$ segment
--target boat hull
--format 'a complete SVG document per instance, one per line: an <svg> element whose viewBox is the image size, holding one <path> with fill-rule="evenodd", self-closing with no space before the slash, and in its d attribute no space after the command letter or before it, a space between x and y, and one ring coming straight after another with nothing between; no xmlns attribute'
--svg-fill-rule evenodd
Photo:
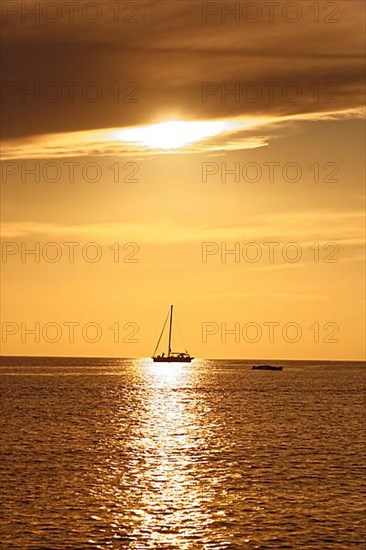
<svg viewBox="0 0 366 550"><path fill-rule="evenodd" d="M266 365L254 365L252 368L252 370L259 370L278 371L282 371L283 369L283 367L282 366Z"/></svg>
<svg viewBox="0 0 366 550"><path fill-rule="evenodd" d="M189 363L195 358L191 357L152 357L153 361L153 362L164 363Z"/></svg>

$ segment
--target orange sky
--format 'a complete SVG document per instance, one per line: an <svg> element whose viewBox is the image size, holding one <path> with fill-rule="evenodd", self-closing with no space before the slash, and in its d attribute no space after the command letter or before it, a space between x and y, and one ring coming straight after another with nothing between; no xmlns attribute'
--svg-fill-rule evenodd
<svg viewBox="0 0 366 550"><path fill-rule="evenodd" d="M363 84L363 12L360 2L340 2L337 23L314 22L309 2L300 2L304 12L299 22L291 24L278 14L273 22L219 21L215 15L203 23L201 2L145 2L138 2L138 22L114 24L104 2L101 22L92 24L78 18L73 22L23 22L13 14L5 25L3 79L9 84L2 102L3 125L2 140L2 354L148 356L152 353L169 305L174 302L185 345L196 357L360 359L364 354L364 124L361 111ZM103 100L91 104L79 95L73 103L64 98L55 102L22 97L22 82L44 84L53 81L64 91L64 82L97 83L103 91ZM222 96L222 83L232 86L239 82L241 95L248 81L264 93L260 101L250 102L247 97ZM138 83L135 103L114 102L111 87L115 81ZM289 83L295 83L302 95L295 102L282 95ZM277 82L277 92L271 102L265 95L267 82ZM204 82L217 83L211 94L202 100ZM25 330L39 323L39 342ZM39 262L24 249L39 247ZM146 126L172 120L188 122L164 126ZM74 341L70 341L70 323L75 325ZM182 345L177 325L176 348ZM74 262L67 243L74 243ZM92 343L97 325L100 339ZM326 102L330 90L336 101ZM121 256L115 261L116 242ZM315 101L314 82L320 94ZM238 331L225 336L225 329ZM255 263L251 254L261 255ZM94 253L102 257L93 263Z"/></svg>

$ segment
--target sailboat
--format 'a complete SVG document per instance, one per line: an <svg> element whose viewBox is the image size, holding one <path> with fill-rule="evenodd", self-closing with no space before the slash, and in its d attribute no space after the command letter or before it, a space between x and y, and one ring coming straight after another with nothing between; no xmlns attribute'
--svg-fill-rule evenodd
<svg viewBox="0 0 366 550"><path fill-rule="evenodd" d="M173 318L173 305L171 305L166 319L155 349L152 358L154 362L191 362L194 358L190 356L188 352L173 352L171 348L172 340ZM169 317L169 332L168 345L167 356L164 352L160 355L156 355L161 339L164 333L168 319Z"/></svg>

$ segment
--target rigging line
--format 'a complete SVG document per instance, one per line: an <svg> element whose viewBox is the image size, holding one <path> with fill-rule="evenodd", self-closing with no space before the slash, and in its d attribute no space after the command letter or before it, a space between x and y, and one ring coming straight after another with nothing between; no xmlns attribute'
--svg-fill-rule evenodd
<svg viewBox="0 0 366 550"><path fill-rule="evenodd" d="M154 357L158 348L162 337L168 320L170 314L170 310L169 310L163 326L163 328L159 337L156 347L154 351L153 355Z"/></svg>

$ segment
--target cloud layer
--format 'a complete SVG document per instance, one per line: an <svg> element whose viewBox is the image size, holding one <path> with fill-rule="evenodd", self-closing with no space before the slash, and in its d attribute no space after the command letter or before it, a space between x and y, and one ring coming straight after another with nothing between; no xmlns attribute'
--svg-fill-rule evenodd
<svg viewBox="0 0 366 550"><path fill-rule="evenodd" d="M149 139L154 143L151 134L155 126L147 127L143 126L130 129L122 128L109 128L35 136L28 138L19 138L3 142L2 149L2 160L7 161L14 161L24 159L46 159L91 156L125 156L141 158L159 154L172 154L203 153L216 155L224 151L235 151L258 148L266 146L270 140L279 135L294 122L329 120L355 119L362 118L364 113L364 109L351 109L346 111L322 113L313 113L281 117L236 119L217 121L209 121L208 126L217 124L223 128L212 137L205 138L201 136L183 147L178 146L166 149L161 147L162 138L157 135L157 143L156 148L149 143L140 143L133 137L149 130ZM191 121L193 126L201 123L195 121ZM159 132L159 124L155 132Z"/></svg>
<svg viewBox="0 0 366 550"><path fill-rule="evenodd" d="M363 105L364 71L363 55L364 17L363 2L356 1L338 2L339 12L331 14L322 6L316 23L316 14L310 9L314 2L301 1L301 18L291 24L294 13L283 11L284 2L269 17L268 2L256 2L263 15L256 21L248 21L254 15L241 11L237 20L220 12L203 15L205 2L187 1L147 1L132 3L138 7L136 13L124 11L114 22L113 2L100 2L102 17L92 24L78 7L72 21L64 10L61 19L53 23L41 16L37 24L31 16L21 18L21 12L7 16L3 34L2 91L3 139L26 136L132 126L169 118L212 119L255 116L267 118L350 110Z"/></svg>

